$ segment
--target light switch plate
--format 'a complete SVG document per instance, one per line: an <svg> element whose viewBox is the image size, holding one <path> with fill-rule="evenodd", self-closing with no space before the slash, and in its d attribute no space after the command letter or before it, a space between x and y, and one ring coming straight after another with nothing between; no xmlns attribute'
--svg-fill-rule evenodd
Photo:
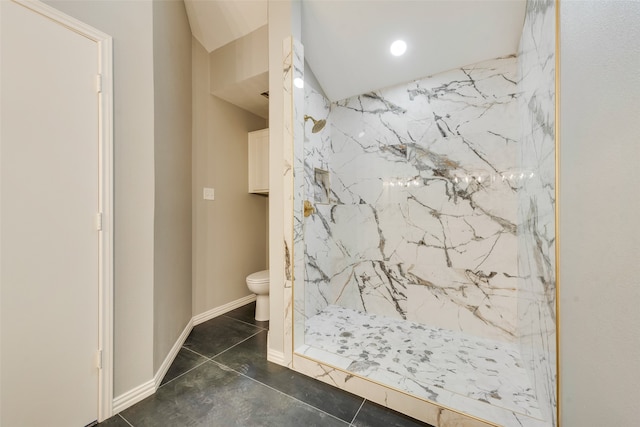
<svg viewBox="0 0 640 427"><path fill-rule="evenodd" d="M203 187L203 199L206 200L214 200L215 195L214 194L214 188L209 188L205 187L204 189Z"/></svg>

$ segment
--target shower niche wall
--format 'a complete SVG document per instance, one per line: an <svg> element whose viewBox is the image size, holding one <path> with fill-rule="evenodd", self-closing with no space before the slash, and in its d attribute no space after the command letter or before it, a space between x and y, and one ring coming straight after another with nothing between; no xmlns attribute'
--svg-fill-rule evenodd
<svg viewBox="0 0 640 427"><path fill-rule="evenodd" d="M556 426L555 273L555 79L555 11L553 2L528 2L518 53L487 60L331 103L304 62L303 46L295 40L285 44L285 85L292 123L284 123L291 139L293 234L287 244L290 250L293 307L292 368L436 425ZM292 82L305 81L303 89Z"/></svg>

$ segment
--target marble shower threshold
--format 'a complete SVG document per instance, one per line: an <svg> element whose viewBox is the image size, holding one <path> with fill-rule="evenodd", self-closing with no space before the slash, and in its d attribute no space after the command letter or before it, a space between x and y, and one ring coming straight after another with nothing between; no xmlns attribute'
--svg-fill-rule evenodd
<svg viewBox="0 0 640 427"><path fill-rule="evenodd" d="M305 321L305 344L296 348L297 353L384 384L396 389L504 426L519 425L530 427L541 427L549 425L543 419L529 378L524 368L518 348L515 344L475 337L452 331L384 316L368 314L330 304L323 311Z"/></svg>

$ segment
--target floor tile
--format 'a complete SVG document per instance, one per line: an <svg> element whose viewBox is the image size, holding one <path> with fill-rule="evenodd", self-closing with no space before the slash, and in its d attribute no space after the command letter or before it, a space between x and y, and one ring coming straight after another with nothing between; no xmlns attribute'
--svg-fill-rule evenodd
<svg viewBox="0 0 640 427"><path fill-rule="evenodd" d="M212 357L230 347L244 340L254 334L262 330L255 326L224 316L220 316L215 318L194 327L184 344L185 347L207 357Z"/></svg>
<svg viewBox="0 0 640 427"><path fill-rule="evenodd" d="M123 412L123 417L136 427L156 426L171 427L214 427L218 426L267 427L310 426L327 427L347 427L348 424L310 406L230 370L226 370L212 362L207 362L162 387L153 395Z"/></svg>
<svg viewBox="0 0 640 427"><path fill-rule="evenodd" d="M359 397L336 388L273 363L266 361L266 354L267 349L266 338L267 331L263 331L242 343L217 356L213 360L245 375L339 418L348 422L352 420L364 400Z"/></svg>
<svg viewBox="0 0 640 427"><path fill-rule="evenodd" d="M224 316L230 317L262 328L264 329L268 329L269 321L259 321L255 320L255 311L256 303L254 302L246 305L233 310L224 314Z"/></svg>
<svg viewBox="0 0 640 427"><path fill-rule="evenodd" d="M102 427L131 427L129 423L127 423L120 415L116 415L98 424L97 425L97 426Z"/></svg>
<svg viewBox="0 0 640 427"><path fill-rule="evenodd" d="M400 413L391 410L387 408L369 401L366 401L362 407L351 426L356 427L434 427L430 425L419 421Z"/></svg>
<svg viewBox="0 0 640 427"><path fill-rule="evenodd" d="M162 380L161 385L162 385L185 373L206 361L208 359L189 350L183 347L179 352Z"/></svg>
<svg viewBox="0 0 640 427"><path fill-rule="evenodd" d="M351 394L267 361L267 330L253 319L253 303L195 327L166 374L161 386L155 394L99 425L109 427L143 427L147 426L178 427L256 426L303 427L347 427L355 415L354 427L427 427L427 425Z"/></svg>

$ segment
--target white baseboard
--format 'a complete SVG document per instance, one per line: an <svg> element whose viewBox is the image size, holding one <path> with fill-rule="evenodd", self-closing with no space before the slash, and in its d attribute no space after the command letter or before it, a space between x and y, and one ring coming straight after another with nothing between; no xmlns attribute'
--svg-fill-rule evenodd
<svg viewBox="0 0 640 427"><path fill-rule="evenodd" d="M155 380L152 379L144 383L121 395L114 398L113 401L112 413L116 414L139 402L149 396L155 393L156 389L155 384Z"/></svg>
<svg viewBox="0 0 640 427"><path fill-rule="evenodd" d="M282 366L286 366L286 362L285 360L284 353L283 352L279 352L272 349L268 349L267 354L267 360Z"/></svg>
<svg viewBox="0 0 640 427"><path fill-rule="evenodd" d="M252 294L195 316L190 320L156 373L152 379L118 396L113 398L112 415L116 414L130 407L156 392L159 387L162 380L194 326L221 315L252 302L256 300L256 295ZM282 354L281 359L284 359Z"/></svg>
<svg viewBox="0 0 640 427"><path fill-rule="evenodd" d="M193 328L193 319L190 319L185 328L170 351L155 375L153 379L113 399L113 407L112 414L116 414L139 402L149 396L155 393L159 387L165 375L181 348Z"/></svg>
<svg viewBox="0 0 640 427"><path fill-rule="evenodd" d="M217 317L230 311L243 306L249 303L256 301L256 294L251 294L251 295L244 297L221 306L212 309L203 313L197 315L192 318L193 326L195 326L211 319Z"/></svg>
<svg viewBox="0 0 640 427"><path fill-rule="evenodd" d="M285 358L284 352L282 352L275 350L270 347L270 332L268 332L267 339L267 360L282 366L287 366L287 362Z"/></svg>
<svg viewBox="0 0 640 427"><path fill-rule="evenodd" d="M189 320L189 321L185 328L177 340L162 364L159 368L154 377L155 391L159 388L162 381L167 372L181 348L184 343L191 332L193 328L193 318Z"/></svg>

